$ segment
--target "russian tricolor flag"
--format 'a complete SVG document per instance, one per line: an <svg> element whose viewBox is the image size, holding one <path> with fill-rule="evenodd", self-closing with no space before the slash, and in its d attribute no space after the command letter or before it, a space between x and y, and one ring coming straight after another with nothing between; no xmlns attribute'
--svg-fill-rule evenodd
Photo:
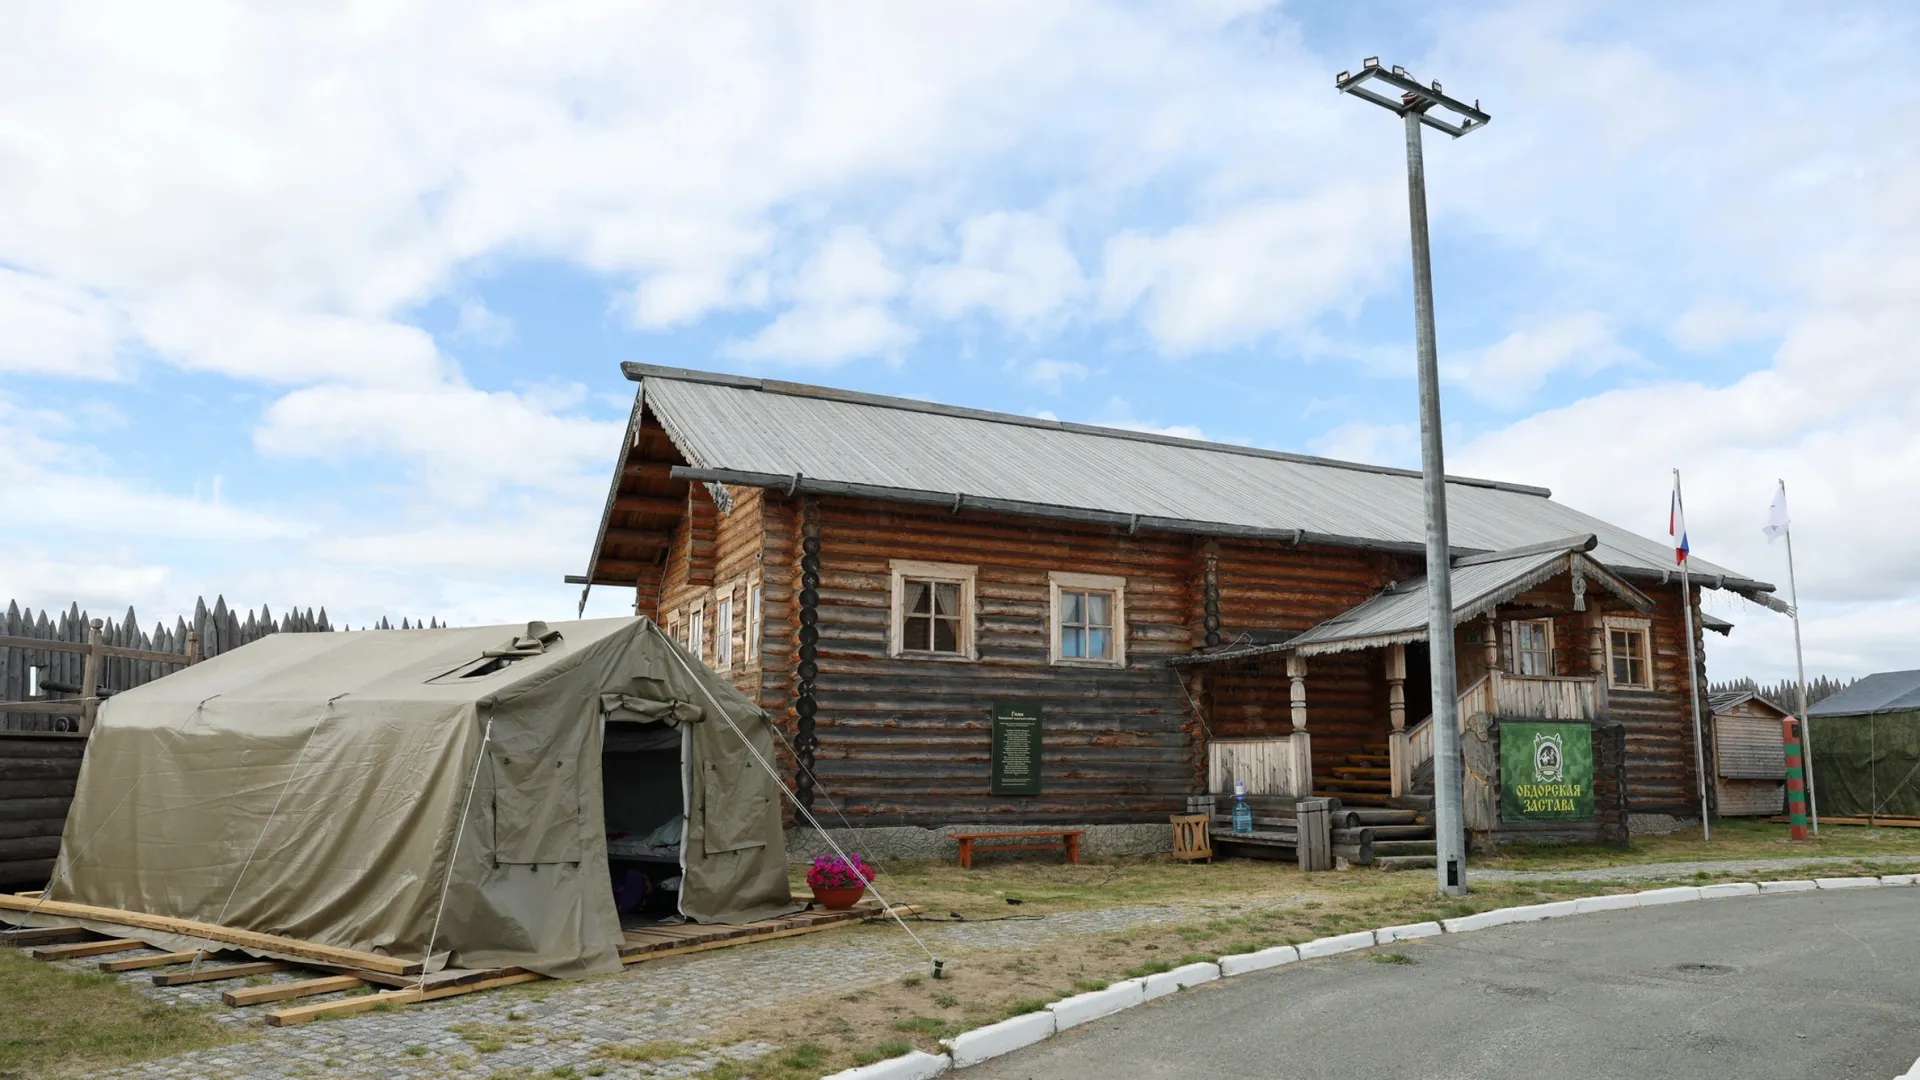
<svg viewBox="0 0 1920 1080"><path fill-rule="evenodd" d="M1675 549L1676 565L1684 564L1690 551L1684 518L1684 510L1681 496L1679 471L1675 469L1674 474L1674 486L1670 508L1670 534Z"/></svg>

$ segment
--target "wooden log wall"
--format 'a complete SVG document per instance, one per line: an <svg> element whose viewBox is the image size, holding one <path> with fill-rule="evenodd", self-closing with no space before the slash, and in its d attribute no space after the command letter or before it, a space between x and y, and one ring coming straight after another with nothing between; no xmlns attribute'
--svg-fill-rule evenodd
<svg viewBox="0 0 1920 1080"><path fill-rule="evenodd" d="M1163 660L1190 650L1197 618L1190 600L1193 541L1166 534L1127 536L1125 530L826 497L818 501L822 570L818 609L818 773L824 797L836 799L853 824L940 824L1015 818L1023 824L1158 821L1183 807L1197 771L1185 726L1190 710L1178 678ZM892 558L977 565L976 662L896 659L888 656ZM1127 668L1052 667L1048 639L1048 572L1055 570L1126 577ZM797 719L792 710L799 528L795 501L773 493L766 517L767 633L762 698L791 735ZM1043 794L1031 798L989 794L990 710L994 701L1033 701L1044 707Z"/></svg>
<svg viewBox="0 0 1920 1080"><path fill-rule="evenodd" d="M215 656L272 633L332 630L325 609L298 611L276 617L264 605L258 612L230 610L222 595L210 609L202 598L197 601L191 623L180 616L172 628L158 622L149 633L140 629L137 615L130 606L121 619L103 618L102 644L148 651L185 654L189 626L199 631L199 657ZM4 702L27 699L30 667L43 667L43 679L78 687L85 659L81 653L0 646L0 730L69 730L75 718L6 712ZM23 608L14 600L0 622L0 635L85 644L91 615L74 604L60 613ZM102 657L97 685L110 692L130 689L178 669L171 665L120 657ZM73 695L55 693L47 696L59 698Z"/></svg>
<svg viewBox="0 0 1920 1080"><path fill-rule="evenodd" d="M1629 799L1635 812L1697 817L1700 809L1691 712L1688 699L1687 653L1678 583L1666 586L1642 584L1643 590L1656 602L1655 610L1647 617L1651 620L1650 646L1653 681L1652 691L1609 687L1607 714L1626 728L1626 764ZM1710 725L1702 702L1703 739ZM1713 748L1709 744L1704 751L1710 762Z"/></svg>
<svg viewBox="0 0 1920 1080"><path fill-rule="evenodd" d="M64 821L75 791L86 738L65 733L0 733L0 891L10 891L46 883L59 848Z"/></svg>
<svg viewBox="0 0 1920 1080"><path fill-rule="evenodd" d="M1311 545L1293 546L1279 542L1220 541L1218 564L1222 645L1265 631L1303 631L1369 598L1391 582L1420 573L1417 559L1393 554ZM1306 700L1316 776L1325 776L1351 752L1384 748L1389 729L1383 649L1312 657L1307 660ZM1283 656L1274 655L1212 667L1206 678L1212 701L1211 735L1227 739L1291 733L1291 687Z"/></svg>

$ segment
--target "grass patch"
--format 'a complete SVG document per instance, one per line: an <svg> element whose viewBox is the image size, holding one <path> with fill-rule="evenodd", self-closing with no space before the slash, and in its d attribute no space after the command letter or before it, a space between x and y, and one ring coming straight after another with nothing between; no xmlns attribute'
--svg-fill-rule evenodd
<svg viewBox="0 0 1920 1080"><path fill-rule="evenodd" d="M178 1008L145 998L110 973L74 973L51 963L35 960L13 950L0 948L0 1076L40 1076L85 1071L234 1042L252 1035L222 1026L197 1011Z"/></svg>
<svg viewBox="0 0 1920 1080"><path fill-rule="evenodd" d="M867 1049L855 1051L852 1056L855 1065L865 1065L910 1053L913 1049L913 1045L903 1040L890 1040L875 1045Z"/></svg>
<svg viewBox="0 0 1920 1080"><path fill-rule="evenodd" d="M1396 952L1372 953L1368 958L1371 962L1384 964L1405 965L1410 965L1415 962L1404 953Z"/></svg>
<svg viewBox="0 0 1920 1080"><path fill-rule="evenodd" d="M650 1062L671 1060L695 1056L703 1050L702 1044L672 1040L650 1040L642 1042L622 1044L606 1043L595 1048L594 1053L598 1056L626 1062Z"/></svg>
<svg viewBox="0 0 1920 1080"><path fill-rule="evenodd" d="M1077 977L1072 980L1071 986L1074 990L1081 993L1098 991L1106 989L1111 983L1105 980Z"/></svg>
<svg viewBox="0 0 1920 1080"><path fill-rule="evenodd" d="M1170 971L1175 965L1167 961L1155 959L1129 968L1123 974L1128 978L1139 978Z"/></svg>

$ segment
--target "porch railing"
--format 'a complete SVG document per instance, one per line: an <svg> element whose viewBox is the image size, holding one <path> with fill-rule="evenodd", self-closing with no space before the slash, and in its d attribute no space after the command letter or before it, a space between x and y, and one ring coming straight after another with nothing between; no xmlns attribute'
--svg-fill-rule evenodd
<svg viewBox="0 0 1920 1080"><path fill-rule="evenodd" d="M1219 795L1231 795L1235 779L1244 782L1247 795L1305 795L1298 783L1300 768L1293 735L1253 739L1216 739L1209 742L1209 791Z"/></svg>
<svg viewBox="0 0 1920 1080"><path fill-rule="evenodd" d="M1557 677L1521 676L1495 670L1461 691L1458 700L1458 719L1463 726L1474 715L1514 716L1561 720L1590 720L1598 718L1594 678L1586 677ZM1396 767L1395 774L1410 777L1433 758L1432 719L1430 715L1408 731L1404 772Z"/></svg>

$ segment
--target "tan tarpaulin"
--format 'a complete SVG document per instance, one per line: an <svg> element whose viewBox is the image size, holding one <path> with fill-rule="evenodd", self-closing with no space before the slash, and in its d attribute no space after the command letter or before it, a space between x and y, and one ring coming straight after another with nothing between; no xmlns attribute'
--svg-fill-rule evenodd
<svg viewBox="0 0 1920 1080"><path fill-rule="evenodd" d="M774 761L771 731L762 711L643 618L627 618L525 626L275 635L109 699L90 739L51 885L50 898L206 921L411 959L424 956L444 887L446 904L432 952L457 968L519 966L558 977L617 970L620 935L606 856L600 748L606 723L661 722L680 728L685 805L683 914L700 922L745 922L791 911L777 788L741 740L744 731L764 759Z"/></svg>

